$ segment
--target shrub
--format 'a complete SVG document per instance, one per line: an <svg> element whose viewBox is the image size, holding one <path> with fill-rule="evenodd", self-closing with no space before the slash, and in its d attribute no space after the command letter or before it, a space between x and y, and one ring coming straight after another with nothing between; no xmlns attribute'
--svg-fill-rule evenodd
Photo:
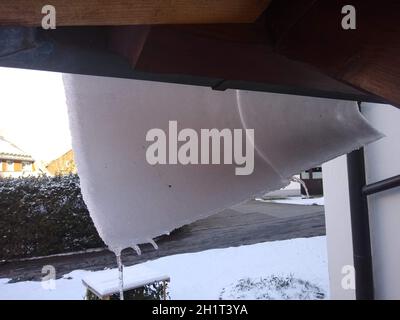
<svg viewBox="0 0 400 320"><path fill-rule="evenodd" d="M80 192L79 179L76 175L50 177L46 176L22 178L12 178L0 179L0 260L47 255L104 246L94 226Z"/></svg>
<svg viewBox="0 0 400 320"><path fill-rule="evenodd" d="M324 299L326 296L324 290L317 286L317 285L303 279L295 278L293 275L283 276L272 275L264 278L246 278L240 279L235 283L230 284L229 286L222 289L219 299L246 299L285 300L315 300Z"/></svg>

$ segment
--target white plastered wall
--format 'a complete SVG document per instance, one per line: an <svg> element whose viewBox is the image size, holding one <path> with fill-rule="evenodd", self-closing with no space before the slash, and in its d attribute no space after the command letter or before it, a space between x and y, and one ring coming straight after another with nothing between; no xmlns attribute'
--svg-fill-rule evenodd
<svg viewBox="0 0 400 320"><path fill-rule="evenodd" d="M346 156L342 156L323 165L324 190L330 282L331 299L355 299L354 290L343 288L342 283L343 276L342 271L343 266L353 263L347 172ZM368 197L374 274L375 298L380 299L400 299L400 187ZM375 128L384 133L386 137L365 147L366 175L367 183L371 183L400 174L400 110L392 106L367 103L363 103L362 112Z"/></svg>
<svg viewBox="0 0 400 320"><path fill-rule="evenodd" d="M400 187L373 195L368 197L371 236L374 274L375 294L377 299L400 299ZM371 183L400 174L400 110L391 106L366 103L362 105L362 112L371 122L375 127L386 135L386 138L371 144L365 148L366 173L367 183Z"/></svg>
<svg viewBox="0 0 400 320"><path fill-rule="evenodd" d="M322 165L323 177L323 183L325 207L326 230L327 236L328 262L330 286L330 299L355 299L355 290L348 287L342 287L342 281L344 276L343 271L346 271L345 266L353 266L352 242L351 225L349 203L349 195L347 171L347 155L343 155Z"/></svg>

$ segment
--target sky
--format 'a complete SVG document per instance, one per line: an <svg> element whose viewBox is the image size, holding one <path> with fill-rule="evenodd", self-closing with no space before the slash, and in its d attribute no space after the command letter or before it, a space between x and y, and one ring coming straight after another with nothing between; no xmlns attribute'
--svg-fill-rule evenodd
<svg viewBox="0 0 400 320"><path fill-rule="evenodd" d="M31 155L36 160L48 162L60 156L71 149L71 140L68 119L66 101L61 73L28 70L22 69L4 68L0 67L0 135Z"/></svg>

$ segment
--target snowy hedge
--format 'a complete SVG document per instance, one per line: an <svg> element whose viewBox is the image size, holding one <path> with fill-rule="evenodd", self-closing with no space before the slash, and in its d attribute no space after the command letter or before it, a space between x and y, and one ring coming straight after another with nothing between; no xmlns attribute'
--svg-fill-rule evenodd
<svg viewBox="0 0 400 320"><path fill-rule="evenodd" d="M79 179L77 175L49 177L46 176L11 179L0 179L0 260L4 260L16 258L48 255L104 246L95 228L82 198L79 185Z"/></svg>

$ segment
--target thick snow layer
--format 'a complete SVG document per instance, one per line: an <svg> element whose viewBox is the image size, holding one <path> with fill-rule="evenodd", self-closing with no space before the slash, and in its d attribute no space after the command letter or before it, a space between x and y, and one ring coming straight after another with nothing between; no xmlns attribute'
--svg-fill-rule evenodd
<svg viewBox="0 0 400 320"><path fill-rule="evenodd" d="M318 286L308 281L296 278L292 275L274 275L266 277L244 278L223 289L219 298L221 299L271 300L317 300L324 299L326 295L325 291Z"/></svg>
<svg viewBox="0 0 400 320"><path fill-rule="evenodd" d="M228 90L223 92L201 87L122 79L65 74L64 78L73 145L83 196L99 234L110 249L118 253L121 249L143 243L183 225L213 214L250 198L288 185L290 176L343 154L381 137L360 114L356 102L256 92ZM249 135L242 136L242 142L236 145L254 146L254 171L249 175L235 175L236 164L188 164L149 164L146 160L146 149L154 143L146 141L146 135L152 129L162 129L173 141L177 132L170 132L169 121L177 121L178 131L187 128L193 129L199 136L202 129L254 129L254 139ZM222 160L226 156L222 147L218 152Z"/></svg>
<svg viewBox="0 0 400 320"><path fill-rule="evenodd" d="M230 248L209 250L201 252L175 255L161 258L138 265L145 266L170 276L171 280L169 287L171 299L213 299L239 297L232 288L243 279L251 278L255 281L272 276L281 277L291 277L305 281L317 286L327 297L329 286L326 247L326 237L322 237L303 238L281 241L269 242ZM29 281L6 284L9 279L0 279L0 299L83 299L85 292L81 279L93 273L89 271L76 270L55 281L55 290L42 288L41 282ZM252 290L245 292L245 297L261 297L260 288L256 286ZM276 297L276 292L262 292L271 295ZM117 276L115 269L107 271ZM292 296L296 296L297 292L292 292Z"/></svg>
<svg viewBox="0 0 400 320"><path fill-rule="evenodd" d="M147 267L142 264L140 265L131 266L123 268L123 290L128 290L138 288L150 283L162 281L170 281L169 276L158 271ZM102 297L108 296L120 291L118 269L109 270L99 271L91 273L82 279L85 284L99 296Z"/></svg>

